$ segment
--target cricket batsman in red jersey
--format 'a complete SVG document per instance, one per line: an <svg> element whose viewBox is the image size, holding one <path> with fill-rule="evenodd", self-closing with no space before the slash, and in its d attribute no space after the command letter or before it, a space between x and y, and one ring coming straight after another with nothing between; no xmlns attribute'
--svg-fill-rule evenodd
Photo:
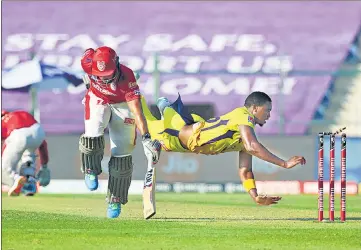
<svg viewBox="0 0 361 250"><path fill-rule="evenodd" d="M50 182L50 171L47 166L49 159L47 145L45 138L45 133L42 127L34 118L31 114L25 111L20 111L8 112L3 110L1 115L2 131L1 135L2 143L2 183L10 187L8 194L10 196L18 196L23 191L27 195L34 195L36 192L36 182L38 181L41 186L47 186ZM37 174L36 172L35 158L37 149L39 151L41 167Z"/></svg>
<svg viewBox="0 0 361 250"><path fill-rule="evenodd" d="M142 136L142 142L147 159L154 164L158 162L161 148L161 144L156 140L152 140L148 130L147 123L142 110L140 90L135 78L134 73L131 69L119 63L119 58L114 50L109 47L104 46L94 49L90 48L85 51L81 60L81 64L84 71L86 73L83 79L88 89L83 100L85 111L85 132L81 135L79 143L79 148L81 155L81 169L85 176L85 183L89 190L96 190L98 187L98 176L102 171L101 167L104 151L104 131L108 126L111 149L111 157L108 165L109 169L108 190L108 194L107 198L108 202L107 214L108 218L116 218L120 215L121 209L121 204L126 204L128 200L128 191L130 186L133 170L132 153L135 147L136 135L136 126Z"/></svg>

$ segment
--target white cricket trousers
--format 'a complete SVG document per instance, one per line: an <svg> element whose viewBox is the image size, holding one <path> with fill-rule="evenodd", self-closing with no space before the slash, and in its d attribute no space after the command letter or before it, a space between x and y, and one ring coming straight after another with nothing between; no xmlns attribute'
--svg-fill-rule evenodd
<svg viewBox="0 0 361 250"><path fill-rule="evenodd" d="M40 124L37 123L29 127L17 129L11 132L9 136L5 141L5 147L2 153L2 168L3 178L2 182L8 185L12 185L14 178L15 174L20 174L18 167L19 162L24 163L31 161L33 166L25 171L29 171L22 174L26 175L35 175L35 159L36 155L35 153L45 139L45 132Z"/></svg>
<svg viewBox="0 0 361 250"><path fill-rule="evenodd" d="M135 146L136 136L136 127L133 113L130 111L126 102L114 104L102 104L103 100L94 95L90 90L82 101L85 106L85 136L92 137L97 137L103 135L106 128L109 127L109 132L111 151L111 156L118 157L124 156L132 154Z"/></svg>

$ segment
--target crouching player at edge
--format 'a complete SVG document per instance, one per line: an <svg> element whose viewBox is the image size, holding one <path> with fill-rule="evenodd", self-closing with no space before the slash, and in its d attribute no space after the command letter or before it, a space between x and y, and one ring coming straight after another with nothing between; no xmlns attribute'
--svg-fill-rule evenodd
<svg viewBox="0 0 361 250"><path fill-rule="evenodd" d="M2 147L2 184L9 187L8 194L10 196L19 196L21 192L28 196L36 195L37 190L37 185L45 187L50 183L51 176L48 166L49 157L45 132L42 127L31 114L26 111L20 110L11 112L3 110L1 114L2 134L1 133ZM38 150L41 166L40 171L36 171L36 153Z"/></svg>
<svg viewBox="0 0 361 250"><path fill-rule="evenodd" d="M182 102L180 97L172 104L165 98L159 98L157 104L163 120L158 120L152 115L143 98L142 103L143 109L147 119L149 128L152 138L157 139L162 143L162 147L166 151L211 155L228 152L239 152L239 177L245 189L256 203L260 205L266 205L277 204L281 197L277 196L258 195L255 180L252 170L252 156L286 169L292 168L299 164L303 165L307 162L303 156L294 156L286 161L273 154L257 140L254 129L256 125L263 126L270 117L270 113L272 109L272 100L265 92L252 92L246 99L243 107L237 108L226 114L219 117L206 120L196 114L192 114L187 111Z"/></svg>

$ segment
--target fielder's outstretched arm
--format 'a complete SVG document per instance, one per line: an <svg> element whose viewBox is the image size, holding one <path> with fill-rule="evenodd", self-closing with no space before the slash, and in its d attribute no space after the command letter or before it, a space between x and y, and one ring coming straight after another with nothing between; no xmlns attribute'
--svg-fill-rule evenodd
<svg viewBox="0 0 361 250"><path fill-rule="evenodd" d="M301 156L295 156L286 161L280 158L273 154L268 150L258 141L254 132L253 128L245 125L240 125L239 128L243 143L246 151L250 154L270 163L274 164L283 168L287 168L288 169L300 164L304 165L306 162L305 158Z"/></svg>
<svg viewBox="0 0 361 250"><path fill-rule="evenodd" d="M249 154L243 151L239 152L239 176L243 185L245 189L256 203L260 205L266 205L277 204L280 199L281 201L281 197L276 196L272 196L258 195L257 188L256 188L254 176L252 170L252 155Z"/></svg>
<svg viewBox="0 0 361 250"><path fill-rule="evenodd" d="M282 159L276 156L269 151L259 142L258 141L254 132L253 128L249 127L250 126L241 125L240 128L240 132L244 146L246 150L249 154L253 155L263 160L284 168L286 162Z"/></svg>

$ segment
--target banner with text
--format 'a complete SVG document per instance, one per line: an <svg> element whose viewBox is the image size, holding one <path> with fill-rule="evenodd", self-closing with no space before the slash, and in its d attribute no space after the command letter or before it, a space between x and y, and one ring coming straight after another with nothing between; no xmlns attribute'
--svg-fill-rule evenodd
<svg viewBox="0 0 361 250"><path fill-rule="evenodd" d="M226 2L221 5L213 2L87 2L10 2L3 2L2 45L2 57L3 67L10 68L34 54L45 63L69 68L81 75L80 58L85 49L105 45L111 46L118 52L121 62L141 73L141 89L148 101L153 102L155 87L152 75L155 65L154 52L159 54L158 68L161 74L159 94L174 100L179 92L186 103L213 103L217 117L243 104L245 97L251 92L257 90L265 91L272 96L274 105L272 117L267 126L259 129L260 134L278 133L280 124L279 115L284 113L285 123L285 132L289 134L304 134L308 124L329 86L330 75L314 77L297 74L298 70L336 70L347 53L348 47L357 31L361 17L361 4L357 2L352 3L334 2L330 3L316 2ZM81 103L85 89L84 85L75 86L69 83L68 88L42 92L38 95L42 122L48 133L80 133L83 128L83 107ZM30 100L27 93L14 93L9 85L3 93L3 106L7 109L28 108ZM100 9L105 10L106 18L93 18L91 13L98 13Z"/></svg>

